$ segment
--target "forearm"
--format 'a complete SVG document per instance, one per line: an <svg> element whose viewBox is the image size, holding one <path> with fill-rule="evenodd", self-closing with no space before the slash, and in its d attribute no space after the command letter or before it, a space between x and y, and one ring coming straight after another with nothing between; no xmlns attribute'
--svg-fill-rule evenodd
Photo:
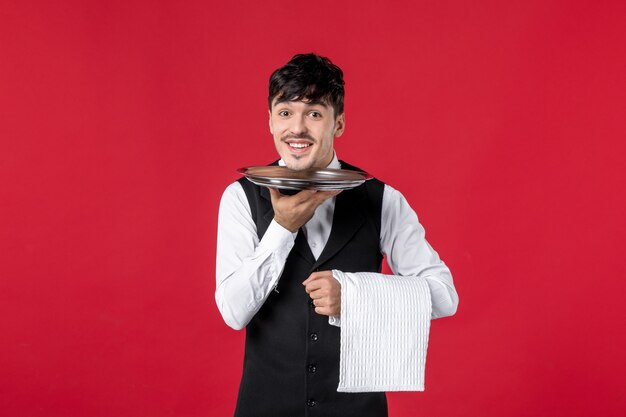
<svg viewBox="0 0 626 417"><path fill-rule="evenodd" d="M455 314L458 304L458 296L452 283L452 279L449 270L444 265L437 268L437 271L430 271L422 276L418 275L412 276L414 279L423 280L427 283L430 291L432 311L431 312L431 319L435 319L453 315ZM393 279L401 277L400 275L391 275L379 273L370 273L372 272L362 273L357 272L351 274L357 277L361 274L366 274L370 276L376 275L383 282L393 283ZM329 317L329 324L341 327L341 320L339 316ZM332 275L342 284L343 272L334 270Z"/></svg>
<svg viewBox="0 0 626 417"><path fill-rule="evenodd" d="M233 248L225 245L218 245L217 268L216 302L225 322L231 327L238 330L243 328L258 311L276 285L281 275L287 257L293 245L293 238L290 233L277 224L272 223L259 244L250 255L242 258L226 252Z"/></svg>
<svg viewBox="0 0 626 417"><path fill-rule="evenodd" d="M440 318L455 315L459 301L450 270L439 258L435 251L425 241L420 245L419 256L415 255L415 262L400 262L395 259L387 258L392 270L397 276L410 276L416 279L424 279L427 283L431 292L432 310L432 319Z"/></svg>
<svg viewBox="0 0 626 417"><path fill-rule="evenodd" d="M278 282L288 255L295 241L295 234L290 232L275 222L271 222L262 239L259 241L255 224L251 217L249 206L240 185L236 183L227 188L220 204L218 227L216 267L216 288L215 297L218 308L225 322L231 327L238 330L246 326L263 304Z"/></svg>
<svg viewBox="0 0 626 417"><path fill-rule="evenodd" d="M458 296L453 284L452 277L448 268L444 266L437 267L435 271L427 272L415 278L421 279L425 279L428 284L431 293L432 309L432 319L440 318L455 315L458 305Z"/></svg>
<svg viewBox="0 0 626 417"><path fill-rule="evenodd" d="M386 187L383 202L383 215L381 238L381 250L387 257L387 262L395 275L407 277L408 276L426 280L430 289L432 301L432 319L454 315L458 305L458 296L454 286L453 279L449 269L436 252L425 239L425 231L414 212L400 193L388 186Z"/></svg>

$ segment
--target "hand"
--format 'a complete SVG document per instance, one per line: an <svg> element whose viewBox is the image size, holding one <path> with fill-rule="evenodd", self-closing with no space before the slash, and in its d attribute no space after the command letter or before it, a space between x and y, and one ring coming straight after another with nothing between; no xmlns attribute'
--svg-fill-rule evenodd
<svg viewBox="0 0 626 417"><path fill-rule="evenodd" d="M274 219L282 226L292 232L295 232L312 218L316 209L326 200L340 193L340 190L326 191L308 190L304 190L292 196L283 195L277 189L269 188L272 204L274 211Z"/></svg>
<svg viewBox="0 0 626 417"><path fill-rule="evenodd" d="M311 274L303 283L306 291L312 299L315 306L315 312L322 315L340 317L341 291L341 285L333 276L331 271L321 271Z"/></svg>

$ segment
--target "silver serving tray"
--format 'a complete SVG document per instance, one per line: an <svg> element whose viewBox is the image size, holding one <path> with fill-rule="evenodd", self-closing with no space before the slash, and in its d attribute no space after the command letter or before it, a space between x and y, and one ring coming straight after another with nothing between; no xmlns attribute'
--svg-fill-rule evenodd
<svg viewBox="0 0 626 417"><path fill-rule="evenodd" d="M252 166L236 170L252 182L260 186L272 187L293 190L344 190L354 188L362 184L372 177L365 172L359 171L340 169L332 169L328 168L324 169L311 168L306 170L295 171L281 166Z"/></svg>

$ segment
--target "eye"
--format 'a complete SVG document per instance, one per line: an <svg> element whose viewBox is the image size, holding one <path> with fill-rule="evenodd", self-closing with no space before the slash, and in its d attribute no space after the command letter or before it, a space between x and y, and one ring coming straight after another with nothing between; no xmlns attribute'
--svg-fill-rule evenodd
<svg viewBox="0 0 626 417"><path fill-rule="evenodd" d="M322 114L320 112L316 111L312 111L308 113L310 114L309 115L314 118L318 118L322 117Z"/></svg>
<svg viewBox="0 0 626 417"><path fill-rule="evenodd" d="M282 117L287 117L289 114L290 113L286 110L282 110L278 112L278 115Z"/></svg>

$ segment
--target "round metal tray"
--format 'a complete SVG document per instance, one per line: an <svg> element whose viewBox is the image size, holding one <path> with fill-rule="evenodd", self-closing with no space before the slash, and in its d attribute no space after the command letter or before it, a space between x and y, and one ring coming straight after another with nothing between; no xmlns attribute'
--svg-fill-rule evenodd
<svg viewBox="0 0 626 417"><path fill-rule="evenodd" d="M328 168L322 169L312 168L305 170L296 171L280 166L251 166L236 170L252 182L260 186L272 187L293 190L303 190L307 189L322 190L344 190L354 188L362 184L372 176L365 172L341 169L332 169Z"/></svg>

